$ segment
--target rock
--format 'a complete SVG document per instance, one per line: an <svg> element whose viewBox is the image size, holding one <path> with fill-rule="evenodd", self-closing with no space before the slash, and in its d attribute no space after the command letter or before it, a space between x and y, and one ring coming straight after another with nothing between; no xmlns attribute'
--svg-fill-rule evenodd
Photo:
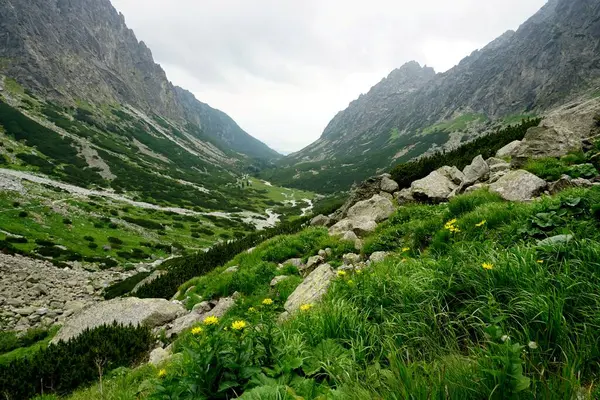
<svg viewBox="0 0 600 400"><path fill-rule="evenodd" d="M505 162L500 162L502 163L496 163L490 166L490 174L496 173L497 172L506 171L510 169L510 164Z"/></svg>
<svg viewBox="0 0 600 400"><path fill-rule="evenodd" d="M140 299L132 297L114 299L95 304L78 312L66 322L52 341L52 343L57 343L61 341L66 341L77 336L87 329L91 329L99 326L115 322L126 325L131 324L137 326L142 324L152 328L162 325L173 320L186 311L181 305L176 304L164 299Z"/></svg>
<svg viewBox="0 0 600 400"><path fill-rule="evenodd" d="M102 248L103 250L107 252L112 250L112 247L109 245L104 245Z"/></svg>
<svg viewBox="0 0 600 400"><path fill-rule="evenodd" d="M522 141L516 140L501 148L501 149L496 152L496 157L501 158L513 157L516 153L516 149L520 146L521 142Z"/></svg>
<svg viewBox="0 0 600 400"><path fill-rule="evenodd" d="M491 173L488 182L488 184L491 184L497 182L497 181L508 173L508 170L504 170L506 171L499 171Z"/></svg>
<svg viewBox="0 0 600 400"><path fill-rule="evenodd" d="M391 179L386 176L384 176L381 180L380 185L380 189L383 191L391 194L399 190L399 186L398 183Z"/></svg>
<svg viewBox="0 0 600 400"><path fill-rule="evenodd" d="M36 297L47 294L48 290L47 286L41 283L38 283L31 288L32 295L35 297Z"/></svg>
<svg viewBox="0 0 600 400"><path fill-rule="evenodd" d="M161 347L155 349L150 353L149 360L149 364L156 366L158 366L171 358L172 356L171 352L166 350Z"/></svg>
<svg viewBox="0 0 600 400"><path fill-rule="evenodd" d="M410 189L406 188L399 191L394 194L396 201L399 205L402 205L407 203L414 202L415 200Z"/></svg>
<svg viewBox="0 0 600 400"><path fill-rule="evenodd" d="M575 187L586 188L593 186L593 184L590 180L580 178L574 179L567 175L563 175L559 180L550 184L549 189L549 194L556 194L564 190Z"/></svg>
<svg viewBox="0 0 600 400"><path fill-rule="evenodd" d="M213 308L207 312L197 312L200 310L193 311L188 314L175 319L169 326L166 332L166 337L171 338L178 335L183 331L202 321L209 316L214 316L221 319L229 309L235 305L235 300L231 297L226 297L218 300Z"/></svg>
<svg viewBox="0 0 600 400"><path fill-rule="evenodd" d="M389 254L388 252L380 251L372 253L369 259L371 262L375 263L383 261Z"/></svg>
<svg viewBox="0 0 600 400"><path fill-rule="evenodd" d="M343 263L346 265L356 264L359 263L361 258L360 255L352 253L347 253L349 254L344 254L342 258L343 259Z"/></svg>
<svg viewBox="0 0 600 400"><path fill-rule="evenodd" d="M270 283L270 286L275 286L282 281L287 279L290 277L285 275L281 275L279 276L275 276Z"/></svg>
<svg viewBox="0 0 600 400"><path fill-rule="evenodd" d="M360 251L362 251L364 244L363 240L359 239L357 239L354 244L355 250Z"/></svg>
<svg viewBox="0 0 600 400"><path fill-rule="evenodd" d="M489 184L480 183L467 187L464 192L465 193L469 193L482 189L487 189L489 188Z"/></svg>
<svg viewBox="0 0 600 400"><path fill-rule="evenodd" d="M26 279L27 282L34 283L34 284L39 282L40 280L41 279L37 276L31 275Z"/></svg>
<svg viewBox="0 0 600 400"><path fill-rule="evenodd" d="M284 267L286 265L290 265L294 266L298 268L302 266L303 265L302 260L301 258L294 258L288 260L283 263Z"/></svg>
<svg viewBox="0 0 600 400"><path fill-rule="evenodd" d="M452 182L457 185L459 185L465 180L465 176L464 173L457 168L453 166L451 167L447 166L443 166L437 170L438 172L447 178Z"/></svg>
<svg viewBox="0 0 600 400"><path fill-rule="evenodd" d="M490 192L497 193L506 200L513 201L528 201L539 195L547 187L547 183L542 179L524 170L518 170L514 171L511 171L494 183L490 185Z"/></svg>
<svg viewBox="0 0 600 400"><path fill-rule="evenodd" d="M318 265L324 263L324 259L321 255L317 255L315 256L309 257L309 258L306 265L299 268L300 273L304 276L305 276L309 274L314 270L316 269Z"/></svg>
<svg viewBox="0 0 600 400"><path fill-rule="evenodd" d="M40 308L36 310L36 313L41 316L48 314L49 311L48 308Z"/></svg>
<svg viewBox="0 0 600 400"><path fill-rule="evenodd" d="M392 215L395 210L395 208L391 200L388 199L377 194L370 198L370 199L358 202L348 210L347 215L349 219L356 220L364 220L380 222L388 218Z"/></svg>
<svg viewBox="0 0 600 400"><path fill-rule="evenodd" d="M199 303L198 303L193 306L192 311L200 313L202 313L210 311L212 307L208 301L203 301Z"/></svg>
<svg viewBox="0 0 600 400"><path fill-rule="evenodd" d="M381 191L379 194L379 196L386 198L391 201L393 201L394 198L392 194L385 192Z"/></svg>
<svg viewBox="0 0 600 400"><path fill-rule="evenodd" d="M412 196L415 200L437 203L447 201L451 194L458 186L456 185L444 175L437 171L434 171L426 177L413 182L410 189Z"/></svg>
<svg viewBox="0 0 600 400"><path fill-rule="evenodd" d="M330 225L331 220L329 217L322 215L318 215L311 220L311 226L322 226L326 227Z"/></svg>
<svg viewBox="0 0 600 400"><path fill-rule="evenodd" d="M475 157L470 165L466 166L463 171L464 175L464 180L463 184L466 186L473 184L479 181L485 181L489 176L490 169L488 165L485 161L481 155Z"/></svg>
<svg viewBox="0 0 600 400"><path fill-rule="evenodd" d="M88 295L93 295L95 292L95 290L93 286L91 285L86 285L86 287L85 288Z"/></svg>
<svg viewBox="0 0 600 400"><path fill-rule="evenodd" d="M349 231L352 231L359 236L372 232L376 229L377 225L375 221L371 220L361 219L343 219L334 225L329 229L329 233L331 236L340 235L344 234Z"/></svg>
<svg viewBox="0 0 600 400"><path fill-rule="evenodd" d="M36 311L34 308L30 307L25 307L27 308L23 308L17 309L15 311L16 313L22 316L28 316L32 314Z"/></svg>
<svg viewBox="0 0 600 400"><path fill-rule="evenodd" d="M333 222L337 222L347 217L348 210L357 203L371 198L375 195L379 194L382 190L381 185L382 180L386 178L391 179L391 174L382 174L384 175L374 176L369 178L362 182L357 186L353 187L347 200L337 211L330 216Z"/></svg>
<svg viewBox="0 0 600 400"><path fill-rule="evenodd" d="M231 274L239 271L239 266L232 266L223 271L223 274Z"/></svg>
<svg viewBox="0 0 600 400"><path fill-rule="evenodd" d="M325 252L326 251L322 249L318 251L318 255L322 257L322 258L326 258L327 257L327 253Z"/></svg>
<svg viewBox="0 0 600 400"><path fill-rule="evenodd" d="M336 272L339 271L350 272L355 270L355 266L353 265L343 265L339 267L338 267L336 271Z"/></svg>
<svg viewBox="0 0 600 400"><path fill-rule="evenodd" d="M325 252L327 257L331 257L333 255L333 251L332 249L328 247L329 248L325 248Z"/></svg>
<svg viewBox="0 0 600 400"><path fill-rule="evenodd" d="M9 305L15 307L19 307L25 303L20 299L16 299L16 298L14 299L9 299L5 302Z"/></svg>
<svg viewBox="0 0 600 400"><path fill-rule="evenodd" d="M354 242L359 239L358 238L357 236L353 231L349 231L344 233L341 239L345 241L349 241Z"/></svg>
<svg viewBox="0 0 600 400"><path fill-rule="evenodd" d="M306 304L313 304L319 301L326 292L332 281L335 277L333 270L329 264L321 265L309 275L304 280L288 298L284 306L285 310L290 314L300 309L300 306Z"/></svg>
<svg viewBox="0 0 600 400"><path fill-rule="evenodd" d="M537 245L540 246L559 245L566 244L575 238L574 237L574 236L569 234L567 235L562 234L564 235L558 235L541 240L537 241Z"/></svg>
<svg viewBox="0 0 600 400"><path fill-rule="evenodd" d="M545 125L529 128L521 144L515 149L511 165L518 167L524 165L527 160L532 158L561 157L572 151L577 151L582 149L582 139L581 134L573 134L572 132L561 129L558 130L551 126L547 126L545 122Z"/></svg>

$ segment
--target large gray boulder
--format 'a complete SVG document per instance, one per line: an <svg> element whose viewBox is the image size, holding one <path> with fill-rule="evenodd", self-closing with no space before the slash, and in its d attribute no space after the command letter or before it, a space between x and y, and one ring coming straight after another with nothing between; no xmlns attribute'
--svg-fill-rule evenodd
<svg viewBox="0 0 600 400"><path fill-rule="evenodd" d="M335 273L329 264L323 264L316 269L309 275L304 280L288 298L284 306L285 310L290 314L298 310L303 304L313 304L319 301L324 296L332 281L335 277Z"/></svg>
<svg viewBox="0 0 600 400"><path fill-rule="evenodd" d="M377 223L375 221L366 219L351 219L347 218L340 221L328 229L331 236L338 236L345 235L349 231L354 232L357 236L361 236L374 231L377 227Z"/></svg>
<svg viewBox="0 0 600 400"><path fill-rule="evenodd" d="M481 155L479 155L473 159L471 164L465 167L463 171L464 177L463 183L465 186L473 184L479 181L485 181L489 176L490 169L488 165Z"/></svg>
<svg viewBox="0 0 600 400"><path fill-rule="evenodd" d="M527 160L532 158L561 157L572 151L582 150L582 140L581 136L573 135L569 132L562 130L557 130L553 127L543 126L529 128L521 144L515 150L512 161L513 166L522 166Z"/></svg>
<svg viewBox="0 0 600 400"><path fill-rule="evenodd" d="M517 140L516 140L498 150L496 154L496 157L501 158L506 158L513 157L516 153L517 148L521 145L521 141Z"/></svg>
<svg viewBox="0 0 600 400"><path fill-rule="evenodd" d="M370 199L358 202L348 210L347 215L349 219L358 220L368 220L378 222L380 222L390 217L395 210L395 208L391 200L377 194L371 197Z"/></svg>
<svg viewBox="0 0 600 400"><path fill-rule="evenodd" d="M321 214L315 217L311 220L311 226L328 226L330 223L330 218Z"/></svg>
<svg viewBox="0 0 600 400"><path fill-rule="evenodd" d="M52 343L57 343L61 341L66 341L79 335L87 329L92 329L104 325L115 323L126 325L130 324L136 326L145 325L151 328L158 327L174 320L179 316L186 312L182 305L163 299L141 299L132 297L111 300L95 304L90 307L82 309L71 317L66 322L52 341Z"/></svg>
<svg viewBox="0 0 600 400"><path fill-rule="evenodd" d="M453 193L458 186L444 175L438 171L434 171L426 177L413 182L410 189L412 196L415 200L431 202L437 203L447 201L452 193Z"/></svg>
<svg viewBox="0 0 600 400"><path fill-rule="evenodd" d="M354 185L347 200L336 212L330 215L332 222L337 222L347 217L348 210L358 202L372 198L375 195L381 193L382 182L391 178L391 174L382 174L382 175L370 177L358 185Z"/></svg>
<svg viewBox="0 0 600 400"><path fill-rule="evenodd" d="M437 170L439 173L443 175L455 184L459 185L465 180L465 176L464 173L454 166L451 167L447 166L443 166Z"/></svg>
<svg viewBox="0 0 600 400"><path fill-rule="evenodd" d="M490 192L498 193L503 199L511 201L528 201L539 195L547 186L546 181L527 171L523 170L516 170L514 171L510 171L496 182L491 184L489 188Z"/></svg>
<svg viewBox="0 0 600 400"><path fill-rule="evenodd" d="M415 201L412 192L410 188L405 188L395 193L394 196L398 204L401 205L413 202Z"/></svg>
<svg viewBox="0 0 600 400"><path fill-rule="evenodd" d="M220 318L235 305L235 299L233 297L226 297L219 299L215 307L208 311L207 312L200 308L178 318L171 323L167 325L166 336L168 338L175 337L185 330L203 321L207 316L213 316Z"/></svg>
<svg viewBox="0 0 600 400"><path fill-rule="evenodd" d="M563 175L559 180L550 184L549 189L550 194L556 194L564 190L577 187L580 188L588 188L593 186L593 184L590 180L579 178L574 179L567 175Z"/></svg>
<svg viewBox="0 0 600 400"><path fill-rule="evenodd" d="M380 185L380 189L384 192L390 193L391 194L399 190L399 186L398 183L391 179L386 176L384 176L381 180Z"/></svg>

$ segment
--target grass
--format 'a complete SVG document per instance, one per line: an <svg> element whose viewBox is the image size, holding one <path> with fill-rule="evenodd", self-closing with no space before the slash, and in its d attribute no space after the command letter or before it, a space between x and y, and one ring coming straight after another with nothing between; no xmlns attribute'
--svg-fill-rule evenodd
<svg viewBox="0 0 600 400"><path fill-rule="evenodd" d="M274 185L267 185L265 181L254 178L250 178L251 185L249 185L246 189L260 192L265 195L266 198L274 202L281 203L285 201L293 200L300 202L304 199L312 200L315 196L315 194L311 192L302 190L285 188ZM305 207L307 205L303 203Z"/></svg>
<svg viewBox="0 0 600 400"><path fill-rule="evenodd" d="M33 334L43 338L40 340L36 340L32 343L28 342L24 347L17 347L10 351L0 354L0 364L9 364L11 361L22 358L30 357L39 351L39 350L47 347L60 328L59 326L54 326L46 332L39 331ZM1 332L4 337L15 334L11 332ZM30 334L28 334L24 336L34 336ZM43 333L43 335L39 334Z"/></svg>
<svg viewBox="0 0 600 400"><path fill-rule="evenodd" d="M459 196L446 205L414 205L401 208L365 241L364 255L381 248L396 253L384 261L336 279L322 302L279 325L275 322L286 296L269 287L264 271L273 274L275 263L291 256L306 257L314 254L317 247L328 245L334 249L333 263L348 249L332 241L322 230L310 229L295 235L275 238L257 247L253 253L242 253L225 267L235 264L240 266L240 281L249 284L236 305L217 325L205 325L195 334L184 334L175 345L184 355L166 367L164 376L148 377L140 387L151 388L139 398L193 398L292 399L301 398L363 399L367 398L402 399L458 398L463 399L533 399L598 398L599 344L600 318L599 314L600 222L594 212L600 203L600 189L574 189L529 204L508 203L485 191ZM194 286L195 295L210 298L218 289L227 294L232 280L220 280L218 272L191 281L181 289ZM571 234L575 238L567 244L538 246L538 240L558 234ZM123 387L104 395L118 398L117 393L132 389ZM237 332L233 321L245 321L246 327ZM296 277L292 285L283 292L288 293L300 279ZM273 299L273 304L263 305L264 298ZM101 398L84 389L89 398ZM541 221L551 213L555 218Z"/></svg>
<svg viewBox="0 0 600 400"><path fill-rule="evenodd" d="M505 117L501 120L504 125L512 125L519 124L522 120L535 118L537 117L535 114L531 113L525 113L521 114L515 114L509 115Z"/></svg>
<svg viewBox="0 0 600 400"><path fill-rule="evenodd" d="M464 131L471 125L475 123L480 123L485 122L489 119L485 115L481 114L477 114L469 113L448 121L444 121L431 126L427 128L423 129L422 134L428 134L441 131L445 132L449 132ZM520 123L520 120L516 121Z"/></svg>

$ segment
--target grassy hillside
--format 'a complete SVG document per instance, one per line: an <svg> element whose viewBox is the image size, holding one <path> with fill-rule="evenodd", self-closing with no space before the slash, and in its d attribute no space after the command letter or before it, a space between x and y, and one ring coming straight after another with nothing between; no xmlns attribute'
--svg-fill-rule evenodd
<svg viewBox="0 0 600 400"><path fill-rule="evenodd" d="M181 337L174 346L184 354L159 370L148 367L121 373L105 382L103 398L96 386L76 392L70 399L111 398L137 398L222 399L240 396L244 399L364 399L368 398L401 399L459 398L466 399L598 398L600 391L596 383L600 358L598 339L600 333L598 278L600 247L600 188L571 190L527 204L506 202L484 191L461 196L444 205L414 205L401 208L366 240L364 254L384 250L393 254L384 261L357 271L339 275L322 303L307 305L282 325L275 322L286 299L300 279L292 266L278 271L275 265L288 257L311 257L321 247L332 247L331 265L340 265L342 253L352 250L320 229L309 229L294 235L274 238L209 274L186 283L182 288L195 286L194 293L208 300L237 290L244 294L230 313L214 324L205 324ZM281 288L268 286L271 278L279 273L291 276ZM223 268L236 264L240 270L227 279L221 273ZM539 241L558 235L572 235L544 242Z"/></svg>

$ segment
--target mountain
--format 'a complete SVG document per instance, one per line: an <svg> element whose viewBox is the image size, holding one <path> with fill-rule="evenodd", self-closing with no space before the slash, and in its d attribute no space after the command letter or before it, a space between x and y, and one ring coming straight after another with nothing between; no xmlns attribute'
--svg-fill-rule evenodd
<svg viewBox="0 0 600 400"><path fill-rule="evenodd" d="M123 104L135 107L149 115L155 114L183 126L191 122L195 127L194 132L201 131L207 137L226 145L232 150L248 156L270 160L279 157L277 153L246 133L227 115L198 101L188 92L174 86L167 78L162 68L154 62L151 51L144 43L138 41L133 31L127 28L123 15L117 12L108 0L0 0L0 73L13 79L25 88L45 99L51 99L64 104L75 105L82 102L97 104Z"/></svg>
<svg viewBox="0 0 600 400"><path fill-rule="evenodd" d="M451 148L502 125L519 121L522 117L542 114L547 110L587 91L587 95L597 95L596 89L600 78L600 3L595 0L551 0L516 31L508 31L482 49L474 52L449 71L437 74L430 68L411 62L396 70L334 117L318 140L304 149L280 161L279 168L264 175L271 180L301 188L325 191L345 190L353 183L396 164L442 148Z"/></svg>

